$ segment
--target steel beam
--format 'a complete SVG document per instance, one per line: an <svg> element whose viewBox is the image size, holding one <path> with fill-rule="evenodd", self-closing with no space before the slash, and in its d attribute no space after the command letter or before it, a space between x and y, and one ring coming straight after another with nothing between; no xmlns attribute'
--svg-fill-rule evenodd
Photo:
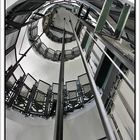
<svg viewBox="0 0 140 140"><path fill-rule="evenodd" d="M63 96L64 84L64 65L65 59L64 61L65 53L65 29L63 33L62 48L62 52L61 59L60 68L59 83L58 92L57 101L56 114L55 123L54 136L54 140L63 140L63 111L64 105L63 100L64 96L63 98L64 94Z"/></svg>
<svg viewBox="0 0 140 140"><path fill-rule="evenodd" d="M117 36L115 37L119 39L121 36L123 32L125 26L128 18L131 10L131 6L127 4L125 4L122 10L121 14L117 23L117 24L114 35Z"/></svg>
<svg viewBox="0 0 140 140"><path fill-rule="evenodd" d="M117 47L113 45L115 44L112 44L103 37L104 36L98 35L96 34L95 36L102 41L105 46L120 60L124 65L134 73L134 62L129 56L129 58L124 55L121 51L116 48ZM95 28L93 28L95 27L89 24L85 21L84 20L79 18L74 15L72 16L74 16L84 25L86 26L89 31L93 32Z"/></svg>
<svg viewBox="0 0 140 140"><path fill-rule="evenodd" d="M105 108L101 98L100 94L98 90L94 79L90 71L90 67L87 63L83 52L82 49L81 44L78 38L78 36L77 36L71 21L70 21L72 29L74 33L76 40L78 46L80 51L81 56L86 72L90 82L92 90L94 94L95 100L99 113L104 129L108 140L116 140L115 136L113 132L113 130L110 124Z"/></svg>
<svg viewBox="0 0 140 140"><path fill-rule="evenodd" d="M113 0L105 0L103 7L101 11L101 13L98 20L97 25L95 29L96 30L94 31L99 33L103 28L103 25L104 27L108 14L109 16L109 11L111 7Z"/></svg>

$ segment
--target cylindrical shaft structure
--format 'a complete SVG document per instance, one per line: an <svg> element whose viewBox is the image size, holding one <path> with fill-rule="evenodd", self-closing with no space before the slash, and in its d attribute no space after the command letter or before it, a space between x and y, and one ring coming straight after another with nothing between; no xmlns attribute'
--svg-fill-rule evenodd
<svg viewBox="0 0 140 140"><path fill-rule="evenodd" d="M131 6L127 4L125 4L122 10L121 14L117 23L117 24L114 35L119 39L120 38L122 34L127 21L131 10Z"/></svg>

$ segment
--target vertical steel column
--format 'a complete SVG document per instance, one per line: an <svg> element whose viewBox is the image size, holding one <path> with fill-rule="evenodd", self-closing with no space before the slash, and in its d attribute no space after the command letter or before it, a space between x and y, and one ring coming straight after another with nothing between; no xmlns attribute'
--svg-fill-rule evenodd
<svg viewBox="0 0 140 140"><path fill-rule="evenodd" d="M95 32L100 32L103 28L103 27L105 24L107 17L109 13L109 11L111 7L113 0L105 0L104 5L103 5L101 13L98 20L97 25L95 29Z"/></svg>
<svg viewBox="0 0 140 140"><path fill-rule="evenodd" d="M97 25L95 28L95 32L100 32L103 28L104 24L105 26L106 19L109 13L110 8L113 1L114 0L106 0L104 3L101 13L101 15L99 17ZM86 55L88 61L90 54L93 47L92 45L89 45L87 52L87 57ZM92 40L91 38L90 40ZM94 37L94 34L93 35Z"/></svg>
<svg viewBox="0 0 140 140"><path fill-rule="evenodd" d="M59 82L58 93L57 100L56 115L55 123L54 134L54 140L63 140L63 105L64 107L63 102L63 97L64 81L64 65L65 59L64 61L65 53L65 29L63 33L62 48L62 53L61 58L60 69Z"/></svg>
<svg viewBox="0 0 140 140"><path fill-rule="evenodd" d="M80 17L80 15L84 6L82 3L78 12L77 16Z"/></svg>
<svg viewBox="0 0 140 140"><path fill-rule="evenodd" d="M117 36L115 37L119 39L121 36L125 26L128 18L131 10L131 6L127 4L125 4L121 12L121 14L117 23L117 24L114 35Z"/></svg>
<svg viewBox="0 0 140 140"><path fill-rule="evenodd" d="M12 67L6 75L5 78L6 83L11 76L15 70L18 66L18 65L20 62L26 55L34 45L36 43L33 43L21 57L15 64L13 67L12 65ZM44 32L36 39L36 41L42 36Z"/></svg>
<svg viewBox="0 0 140 140"><path fill-rule="evenodd" d="M72 29L76 39L77 44L79 48L82 60L87 74L91 85L91 87L94 92L95 99L96 103L99 113L104 129L108 140L116 140L115 135L114 136L113 130L110 124L105 108L99 92L96 85L95 81L90 71L89 65L87 63L84 55L82 49L80 42L76 34L76 32L75 32L72 24L71 21L70 21Z"/></svg>

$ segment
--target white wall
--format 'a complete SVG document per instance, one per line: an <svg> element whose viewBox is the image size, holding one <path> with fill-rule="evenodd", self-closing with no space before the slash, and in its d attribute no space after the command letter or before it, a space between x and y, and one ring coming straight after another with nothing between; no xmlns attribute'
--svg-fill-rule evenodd
<svg viewBox="0 0 140 140"><path fill-rule="evenodd" d="M60 62L53 62L50 60L45 59L40 56L39 56L32 50L30 50L28 54L20 63L26 73L29 73L37 80L41 79L42 80L48 83L52 84L54 82L58 83L59 78ZM80 57L73 59L65 63L65 81L74 80L78 78L76 77L82 74L85 73L85 68L84 70L83 64L80 58Z"/></svg>
<svg viewBox="0 0 140 140"><path fill-rule="evenodd" d="M100 138L105 136L104 130L103 128L94 102L93 102L89 104L91 105L86 105L84 109L78 110L68 115L64 120L64 140L96 140ZM23 118L25 117L21 114L18 114L13 111L7 111L6 128L6 140L41 140L39 139L53 140L54 123L54 119L45 120L41 118L37 118L33 119L29 118ZM13 117L12 115L11 113L13 113Z"/></svg>

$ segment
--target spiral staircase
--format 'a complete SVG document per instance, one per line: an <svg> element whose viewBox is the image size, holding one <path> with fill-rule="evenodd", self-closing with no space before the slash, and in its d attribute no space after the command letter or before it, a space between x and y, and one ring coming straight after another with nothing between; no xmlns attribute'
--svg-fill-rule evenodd
<svg viewBox="0 0 140 140"><path fill-rule="evenodd" d="M6 60L5 71L5 102L7 113L7 118L15 118L19 115L17 122L24 116L26 121L30 118L34 119L32 123L41 118L43 123L47 122L51 119L55 120L53 140L63 140L63 119L64 119L70 116L72 119L75 114L79 114L78 117L82 116L82 112L88 114L87 110L95 109L98 117L102 136L93 136L88 139L102 140L105 139L111 140L134 139L134 126L135 122L134 111L134 103L135 86L134 81L135 71L134 67L135 61L135 29L134 24L135 20L134 16L135 12L134 6L127 2L125 4L118 0L103 0L92 2L94 1L76 0L54 0L50 1L44 0L20 0L15 3L6 9L5 22L5 32L6 36L5 47L5 56ZM49 65L55 65L54 69L49 70ZM53 77L52 79L46 78L47 76ZM82 138L78 137L75 139L83 139ZM75 63L75 67L71 66ZM47 63L47 67L43 65ZM72 72L74 76L70 76ZM123 109L125 113L121 113ZM126 116L126 120L122 117ZM117 113L122 115L116 115Z"/></svg>

